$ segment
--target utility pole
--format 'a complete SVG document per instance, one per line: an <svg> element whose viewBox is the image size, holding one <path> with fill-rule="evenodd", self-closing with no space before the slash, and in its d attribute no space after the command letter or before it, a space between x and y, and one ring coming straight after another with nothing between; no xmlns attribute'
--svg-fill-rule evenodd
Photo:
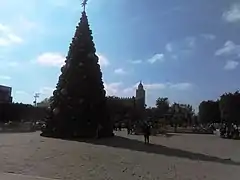
<svg viewBox="0 0 240 180"><path fill-rule="evenodd" d="M35 93L34 98L34 102L33 102L36 108L37 104L37 100L39 97L40 93Z"/></svg>
<svg viewBox="0 0 240 180"><path fill-rule="evenodd" d="M37 100L39 97L40 93L35 93L33 97L34 97L34 99L33 103L36 108L37 106ZM32 129L33 128L34 129L36 125L36 120L37 122L36 118L34 118L33 123Z"/></svg>

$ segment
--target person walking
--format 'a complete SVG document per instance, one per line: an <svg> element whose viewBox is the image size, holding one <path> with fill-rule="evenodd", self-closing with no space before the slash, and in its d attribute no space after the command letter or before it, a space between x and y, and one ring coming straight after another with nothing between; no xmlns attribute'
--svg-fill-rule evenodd
<svg viewBox="0 0 240 180"><path fill-rule="evenodd" d="M127 127L127 132L129 136L131 133L131 131L132 127L131 129L132 126L130 122L128 122Z"/></svg>
<svg viewBox="0 0 240 180"><path fill-rule="evenodd" d="M151 133L151 129L149 124L147 123L145 123L143 130L144 136L144 140L145 144L149 144L149 138Z"/></svg>
<svg viewBox="0 0 240 180"><path fill-rule="evenodd" d="M96 129L96 134L95 138L97 139L101 138L101 131L102 127L99 123Z"/></svg>

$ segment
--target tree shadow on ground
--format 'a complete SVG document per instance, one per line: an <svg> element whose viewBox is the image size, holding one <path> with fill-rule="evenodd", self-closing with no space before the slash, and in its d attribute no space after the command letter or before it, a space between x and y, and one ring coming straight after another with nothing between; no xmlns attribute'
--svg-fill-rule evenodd
<svg viewBox="0 0 240 180"><path fill-rule="evenodd" d="M37 131L0 131L0 134L18 134L21 133L23 134L26 133L24 134L36 132Z"/></svg>
<svg viewBox="0 0 240 180"><path fill-rule="evenodd" d="M96 145L102 145L110 147L128 149L134 151L144 152L149 153L159 154L167 156L175 157L184 158L197 161L201 161L214 162L223 164L234 165L240 165L240 162L236 162L231 160L232 159L224 159L217 157L207 155L188 151L179 149L167 147L162 145L152 144L147 145L140 141L119 136L116 136L112 138L100 139L90 140L92 139L84 140L70 139L75 141L88 143Z"/></svg>

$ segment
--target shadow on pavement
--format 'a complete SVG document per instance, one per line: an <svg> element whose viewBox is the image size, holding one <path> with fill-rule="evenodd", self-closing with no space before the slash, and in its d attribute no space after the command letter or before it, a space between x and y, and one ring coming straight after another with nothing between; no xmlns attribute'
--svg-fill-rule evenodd
<svg viewBox="0 0 240 180"><path fill-rule="evenodd" d="M0 131L0 134L13 134L26 133L33 133L38 131Z"/></svg>
<svg viewBox="0 0 240 180"><path fill-rule="evenodd" d="M167 147L162 145L152 144L147 145L140 141L123 137L119 136L116 136L112 138L89 140L76 140L76 139L73 141L83 142L98 145L102 145L111 147L127 149L135 151L158 154L175 157L184 158L197 161L203 161L214 162L223 164L234 165L240 165L240 162L236 162L231 160L232 159L224 159L217 157L206 155L204 154L187 151L174 148Z"/></svg>

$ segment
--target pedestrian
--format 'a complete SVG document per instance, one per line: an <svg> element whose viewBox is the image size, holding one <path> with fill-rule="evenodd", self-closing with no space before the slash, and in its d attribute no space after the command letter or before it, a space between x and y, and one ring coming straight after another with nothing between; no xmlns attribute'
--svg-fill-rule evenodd
<svg viewBox="0 0 240 180"><path fill-rule="evenodd" d="M131 124L129 122L127 125L127 132L129 136L131 133Z"/></svg>
<svg viewBox="0 0 240 180"><path fill-rule="evenodd" d="M96 134L95 138L97 139L101 138L101 131L102 127L99 123L96 129Z"/></svg>
<svg viewBox="0 0 240 180"><path fill-rule="evenodd" d="M151 130L150 125L147 123L145 124L143 129L145 130L143 130L144 136L144 140L145 144L149 144L149 139L151 132L150 133Z"/></svg>
<svg viewBox="0 0 240 180"><path fill-rule="evenodd" d="M122 127L120 122L118 125L118 129L120 132Z"/></svg>

